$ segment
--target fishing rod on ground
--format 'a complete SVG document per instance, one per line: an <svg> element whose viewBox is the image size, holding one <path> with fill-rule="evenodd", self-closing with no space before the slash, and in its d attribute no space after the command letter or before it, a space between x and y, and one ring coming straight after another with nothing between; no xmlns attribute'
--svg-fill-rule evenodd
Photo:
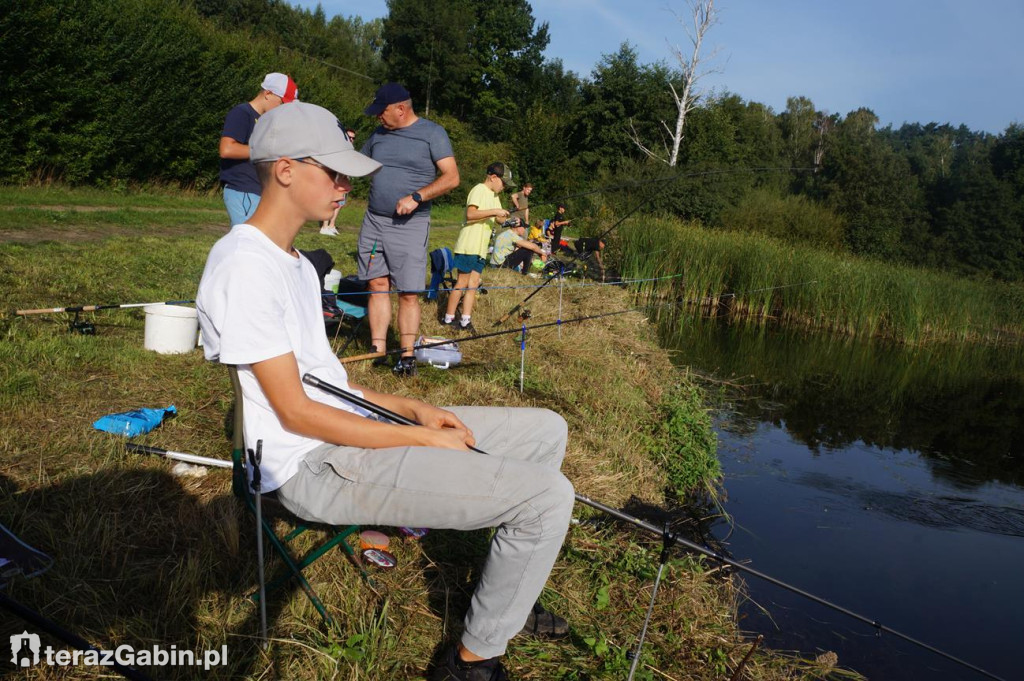
<svg viewBox="0 0 1024 681"><path fill-rule="evenodd" d="M417 345L415 349L425 349L449 345L453 340L461 343L469 341L523 332L521 328L516 328L479 334ZM611 312L574 318L566 320L561 320L525 327L527 331L553 326L582 322L600 318L624 314L636 310L632 307ZM363 354L350 357L340 358L339 361L343 364L374 359L408 351L404 348L395 348L397 349Z"/></svg>
<svg viewBox="0 0 1024 681"><path fill-rule="evenodd" d="M668 560L669 549L674 545L698 553L737 570L756 577L871 626L880 634L884 632L929 651L996 681L1006 680L964 660L853 611L720 554L706 547L686 539L671 531L668 526L660 527L602 503L593 500L579 493L575 493L575 499L579 502L614 518L631 524L660 536L663 543L659 573L660 578L662 568ZM421 425L414 421L343 389L321 380L307 372L302 378L303 382L379 416L403 425ZM485 451L470 445L470 450L487 455ZM634 659L639 657L638 649Z"/></svg>
<svg viewBox="0 0 1024 681"><path fill-rule="evenodd" d="M158 456L170 460L179 461L191 464L212 467L226 468L230 469L233 465L231 461L174 451L156 447L131 443L127 443L125 447L127 451L138 454L146 454Z"/></svg>
<svg viewBox="0 0 1024 681"><path fill-rule="evenodd" d="M95 335L95 325L89 322L81 321L79 317L80 313L111 309L122 309L137 308L158 305L179 305L195 303L195 300L175 300L147 303L109 304L71 306L64 307L15 310L14 315L23 316L43 314L68 313L74 313L75 317L68 327L70 331L86 335Z"/></svg>

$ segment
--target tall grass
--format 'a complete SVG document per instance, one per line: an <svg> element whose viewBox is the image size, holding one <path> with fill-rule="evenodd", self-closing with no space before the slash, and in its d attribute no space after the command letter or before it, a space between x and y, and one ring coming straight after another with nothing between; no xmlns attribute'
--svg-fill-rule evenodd
<svg viewBox="0 0 1024 681"><path fill-rule="evenodd" d="M711 230L692 223L649 217L636 219L617 232L624 275L643 278L679 273L685 275L666 286L651 287L666 304L658 309L659 317L672 317L685 307L709 310L760 323L774 321L860 337L881 337L912 345L940 341L1019 342L1024 339L1024 286L992 281L970 280L935 271L899 266L785 243L766 236Z"/></svg>

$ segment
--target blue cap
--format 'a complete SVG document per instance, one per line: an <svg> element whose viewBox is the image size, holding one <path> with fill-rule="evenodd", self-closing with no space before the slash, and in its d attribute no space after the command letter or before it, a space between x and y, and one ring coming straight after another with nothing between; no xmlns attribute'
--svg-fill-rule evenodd
<svg viewBox="0 0 1024 681"><path fill-rule="evenodd" d="M379 116L385 109L388 105L409 100L411 97L409 92L399 83L392 82L382 85L377 91L375 97L369 106L364 110L364 114L371 116Z"/></svg>

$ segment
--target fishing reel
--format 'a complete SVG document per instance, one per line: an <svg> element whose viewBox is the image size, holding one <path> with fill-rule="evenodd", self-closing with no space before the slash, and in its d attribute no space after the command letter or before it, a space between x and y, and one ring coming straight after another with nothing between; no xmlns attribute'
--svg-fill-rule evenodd
<svg viewBox="0 0 1024 681"><path fill-rule="evenodd" d="M523 225L522 220L518 217L514 216L507 219L500 225L504 228L515 228Z"/></svg>
<svg viewBox="0 0 1024 681"><path fill-rule="evenodd" d="M84 335L96 335L96 330L95 325L91 322L80 320L78 311L76 312L73 320L69 324L69 332Z"/></svg>
<svg viewBox="0 0 1024 681"><path fill-rule="evenodd" d="M532 314L529 309L523 308L520 313L518 317L518 322L524 322L532 318Z"/></svg>
<svg viewBox="0 0 1024 681"><path fill-rule="evenodd" d="M555 259L549 259L543 268L543 274L549 278L556 276L564 276L572 273L572 271L567 263L563 261Z"/></svg>

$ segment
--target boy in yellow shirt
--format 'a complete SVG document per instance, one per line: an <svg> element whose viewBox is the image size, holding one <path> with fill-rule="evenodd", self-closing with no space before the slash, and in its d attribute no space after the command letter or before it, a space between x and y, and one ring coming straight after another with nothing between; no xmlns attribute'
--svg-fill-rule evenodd
<svg viewBox="0 0 1024 681"><path fill-rule="evenodd" d="M481 273L485 265L491 236L498 219L504 220L510 213L501 206L500 194L504 189L516 186L510 169L502 162L494 162L487 167L485 180L472 189L467 198L466 223L460 233L453 251L453 263L458 272L456 283L449 297L443 325L456 326L455 316L460 300L463 300L463 309L457 328L464 332L473 333L477 332L470 321Z"/></svg>

